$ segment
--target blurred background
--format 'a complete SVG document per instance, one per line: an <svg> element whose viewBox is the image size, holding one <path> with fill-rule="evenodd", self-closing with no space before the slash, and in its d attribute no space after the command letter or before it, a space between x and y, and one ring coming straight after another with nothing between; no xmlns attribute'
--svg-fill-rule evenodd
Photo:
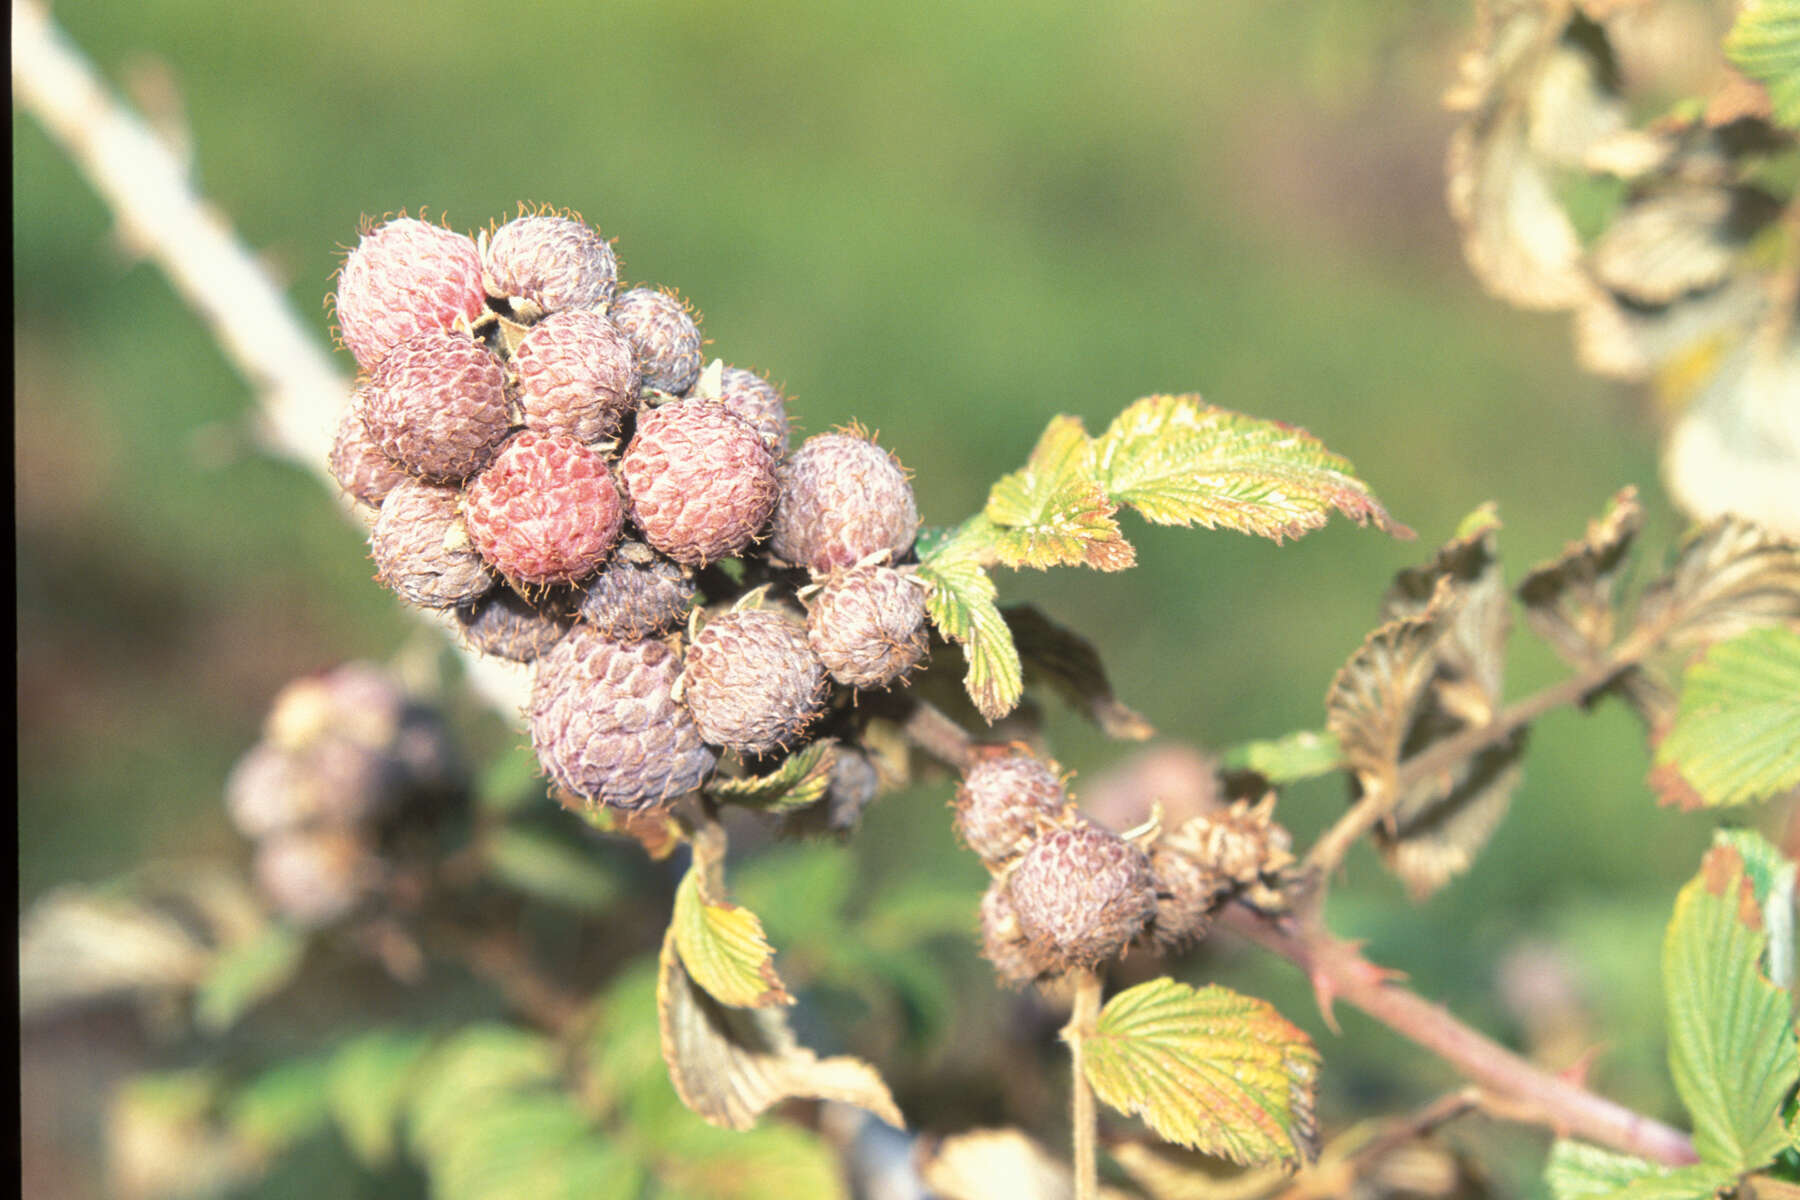
<svg viewBox="0 0 1800 1200"><path fill-rule="evenodd" d="M1644 493L1650 562L1682 526L1658 490L1655 434L1634 397L1576 371L1564 318L1522 314L1483 294L1462 264L1440 170L1451 120L1438 106L1474 17L1466 2L905 4L643 2L417 6L331 0L288 6L58 0L54 15L115 86L187 138L199 187L264 257L321 341L333 272L365 217L424 208L466 231L508 218L522 201L572 207L616 240L626 279L677 287L701 312L710 350L782 383L802 434L859 419L910 466L927 524L961 521L1061 411L1097 430L1138 395L1193 391L1222 406L1302 425L1344 456L1422 540L1410 546L1343 522L1288 546L1124 520L1141 565L1126 574L1001 575L1002 602L1030 601L1095 640L1123 697L1169 738L1210 748L1321 724L1325 686L1370 627L1391 572L1421 559L1478 503L1497 501L1510 576L1557 551L1625 483ZM390 657L416 627L372 576L361 534L311 475L258 454L248 421L252 395L156 269L125 251L102 204L31 118L13 116L20 906L67 882L100 882L146 860L245 856L221 809L221 782L283 680L352 657ZM1627 713L1557 714L1538 728L1511 817L1471 875L1419 907L1359 848L1333 901L1333 925L1475 1022L1521 1045L1532 1034L1504 972L1561 978L1604 1051L1591 1076L1600 1089L1670 1119L1680 1117L1662 1073L1656 977L1661 925L1713 822L1652 809L1642 735ZM1177 969L1266 995L1321 1040L1326 1129L1427 1099L1453 1082L1447 1071L1353 1013L1330 1035L1293 971L1223 947ZM95 1194L81 1156L116 1070L103 1037L74 1053L49 1030L27 1031L27 1095L42 1095L25 1133L52 1194ZM854 857L876 879L928 868L975 899L984 877L948 832L948 780L883 799L858 840L808 853ZM1080 786L1127 753L1072 717L1051 717L1052 748ZM1280 814L1303 840L1343 809L1338 783L1291 788ZM1510 667L1514 695L1559 676L1550 654L1521 636ZM1529 1177L1545 1138L1469 1126ZM499 719L464 714L474 759L519 743ZM925 1111L902 1096L926 1129L997 1114ZM942 1064L942 1040L908 1050L920 1079ZM1008 1001L981 994L966 1011L1005 1019Z"/></svg>

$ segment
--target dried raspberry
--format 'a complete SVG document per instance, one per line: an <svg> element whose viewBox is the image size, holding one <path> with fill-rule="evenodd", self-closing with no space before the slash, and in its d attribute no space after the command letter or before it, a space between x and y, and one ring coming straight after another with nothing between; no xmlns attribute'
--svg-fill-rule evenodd
<svg viewBox="0 0 1800 1200"><path fill-rule="evenodd" d="M446 608L472 601L492 587L494 578L471 543L458 507L458 489L408 479L391 491L384 501L371 535L371 547L378 569L378 579L410 602L431 608Z"/></svg>
<svg viewBox="0 0 1800 1200"><path fill-rule="evenodd" d="M848 566L883 550L898 558L910 548L920 523L911 486L896 458L867 438L854 432L817 435L806 440L781 468L781 491L772 522L769 546L780 558L820 573Z"/></svg>
<svg viewBox="0 0 1800 1200"><path fill-rule="evenodd" d="M927 651L925 591L909 573L883 566L870 566L834 572L813 598L808 614L808 642L836 681L860 689L887 687L920 662Z"/></svg>
<svg viewBox="0 0 1800 1200"><path fill-rule="evenodd" d="M553 313L528 329L510 359L525 426L540 433L568 434L587 444L614 436L626 415L636 407L638 393L638 369L631 341L601 313L584 309Z"/></svg>
<svg viewBox="0 0 1800 1200"><path fill-rule="evenodd" d="M1155 914L1145 932L1156 952L1165 954L1176 952L1201 939L1209 927L1213 910L1230 886L1177 848L1157 845L1151 852L1150 859L1156 896Z"/></svg>
<svg viewBox="0 0 1800 1200"><path fill-rule="evenodd" d="M457 617L468 643L479 652L520 663L533 661L563 637L574 623L567 597L557 592L535 601L526 599L510 588L500 587L474 603L457 608Z"/></svg>
<svg viewBox="0 0 1800 1200"><path fill-rule="evenodd" d="M1285 903L1279 887L1281 873L1294 862L1289 831L1273 820L1274 794L1270 793L1254 806L1240 799L1223 812L1194 817L1166 835L1163 843L1192 859L1221 883L1221 887L1233 889L1253 904L1269 910L1281 909Z"/></svg>
<svg viewBox="0 0 1800 1200"><path fill-rule="evenodd" d="M998 757L986 758L969 767L956 794L954 828L971 850L992 866L1002 864L1017 856L1060 819L1069 796L1051 765L1027 753L1017 752Z"/></svg>
<svg viewBox="0 0 1800 1200"><path fill-rule="evenodd" d="M350 830L327 827L279 834L262 841L257 848L253 870L259 888L278 911L299 925L314 927L329 924L349 914L379 887L380 862L361 835Z"/></svg>
<svg viewBox="0 0 1800 1200"><path fill-rule="evenodd" d="M807 645L804 627L795 615L777 607L747 608L720 615L705 624L689 649L682 681L682 697L707 741L746 754L762 754L791 744L822 711L827 691L825 669Z"/></svg>
<svg viewBox="0 0 1800 1200"><path fill-rule="evenodd" d="M488 294L500 299L527 300L544 312L581 308L604 308L613 298L617 282L617 260L610 243L579 219L549 214L522 216L505 224L482 241L483 281Z"/></svg>
<svg viewBox="0 0 1800 1200"><path fill-rule="evenodd" d="M775 386L751 371L736 366L724 366L718 399L728 411L756 427L777 459L786 454L789 442L789 424L785 398Z"/></svg>
<svg viewBox="0 0 1800 1200"><path fill-rule="evenodd" d="M679 562L698 566L737 553L750 543L772 513L777 493L775 460L757 431L715 402L693 399L668 403L644 413L620 466L634 521L648 543Z"/></svg>
<svg viewBox="0 0 1800 1200"><path fill-rule="evenodd" d="M467 485L464 510L470 537L484 558L512 582L523 587L581 579L596 570L617 542L623 519L623 504L604 460L576 439L565 435L543 435L526 430L508 440L488 468Z"/></svg>
<svg viewBox="0 0 1800 1200"><path fill-rule="evenodd" d="M880 795L880 777L876 767L867 754L853 746L840 744L833 747L830 772L825 793L819 801L786 814L779 830L785 836L803 836L829 834L844 837L852 833L860 821L863 811Z"/></svg>
<svg viewBox="0 0 1800 1200"><path fill-rule="evenodd" d="M394 462L433 482L458 483L483 468L509 427L503 368L497 357L465 334L430 330L396 345L374 370L365 387L358 392L362 420L372 441Z"/></svg>
<svg viewBox="0 0 1800 1200"><path fill-rule="evenodd" d="M389 221L364 235L346 260L339 277L335 308L341 339L365 370L374 368L393 347L423 332L448 330L477 318L485 308L480 255L472 239L422 220L401 218Z"/></svg>
<svg viewBox="0 0 1800 1200"><path fill-rule="evenodd" d="M359 409L363 402L359 393L343 411L329 458L330 471L342 489L361 503L378 508L389 491L409 476L375 445L366 432Z"/></svg>
<svg viewBox="0 0 1800 1200"><path fill-rule="evenodd" d="M538 662L530 709L532 741L541 762L557 785L581 799L635 811L673 799L699 786L716 763L687 710L673 698L672 692L683 664L663 641L616 641L580 624Z"/></svg>
<svg viewBox="0 0 1800 1200"><path fill-rule="evenodd" d="M701 337L697 324L680 299L670 292L640 286L618 295L609 308L607 316L627 334L637 350L644 386L677 395L686 393L698 379L703 366Z"/></svg>
<svg viewBox="0 0 1800 1200"><path fill-rule="evenodd" d="M1046 974L1091 967L1119 953L1142 930L1157 908L1148 856L1114 834L1084 821L1049 833L1035 842L1006 879L1021 930L1029 942L1028 956Z"/></svg>
<svg viewBox="0 0 1800 1200"><path fill-rule="evenodd" d="M1014 986L1022 986L1038 977L1040 970L1030 955L1028 942L1021 929L1005 880L996 878L985 891L980 904L980 923L982 938L982 954L991 962L1002 981Z"/></svg>
<svg viewBox="0 0 1800 1200"><path fill-rule="evenodd" d="M630 539L622 541L603 569L585 588L579 610L580 619L596 627L607 636L621 640L635 640L655 635L677 626L685 619L695 594L695 583L686 570L661 556L644 544Z"/></svg>

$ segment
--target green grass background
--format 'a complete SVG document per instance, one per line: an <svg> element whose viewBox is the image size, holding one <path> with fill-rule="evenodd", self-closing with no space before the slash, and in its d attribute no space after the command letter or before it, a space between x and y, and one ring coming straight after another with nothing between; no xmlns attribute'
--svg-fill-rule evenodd
<svg viewBox="0 0 1800 1200"><path fill-rule="evenodd" d="M1371 624L1381 589L1483 500L1498 500L1512 573L1553 552L1625 482L1645 490L1653 549L1680 527L1656 485L1654 434L1626 397L1574 371L1564 320L1518 313L1483 295L1461 264L1438 173L1449 121L1436 107L1472 14L1460 3L1207 4L706 2L276 6L59 0L55 15L116 85L165 70L180 88L199 184L283 279L295 308L323 340L332 272L364 216L424 206L468 230L509 216L521 200L573 207L614 237L629 279L676 286L700 308L713 351L784 383L803 433L860 419L910 466L927 523L961 520L1057 412L1078 413L1095 431L1135 396L1170 390L1306 427L1344 455L1422 542L1408 546L1342 522L1284 548L1235 535L1127 526L1142 564L1130 573L1002 577L1003 600L1033 600L1095 640L1124 697L1169 736L1212 747L1319 723L1325 685ZM250 393L156 270L124 252L102 205L30 118L14 113L20 903L64 881L99 881L146 857L244 853L221 816L220 782L281 681L349 657L391 655L412 627L371 576L362 541L310 476L257 455L247 429ZM1708 820L1657 811L1642 785L1646 752L1630 719L1557 713L1538 730L1511 818L1470 877L1417 908L1361 849L1333 906L1337 925L1470 1017L1511 1034L1493 989L1495 958L1527 939L1570 947L1609 1039L1597 1082L1668 1117L1653 999L1660 922L1707 835ZM1427 1097L1452 1079L1351 1015L1343 1039L1324 1034L1297 977L1235 956L1189 969L1267 993L1323 1039L1327 1126ZM943 782L887 800L853 852L892 874L917 855L949 853ZM1059 758L1090 774L1124 754L1068 717L1054 721ZM1338 787L1295 788L1282 815L1303 836L1342 810ZM1513 691L1555 678L1554 660L1520 638Z"/></svg>

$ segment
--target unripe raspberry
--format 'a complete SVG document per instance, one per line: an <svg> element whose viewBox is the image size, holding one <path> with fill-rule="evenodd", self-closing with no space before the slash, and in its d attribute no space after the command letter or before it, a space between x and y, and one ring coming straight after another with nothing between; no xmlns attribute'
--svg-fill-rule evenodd
<svg viewBox="0 0 1800 1200"><path fill-rule="evenodd" d="M607 316L626 333L636 348L644 386L677 395L686 393L698 379L703 366L701 337L697 324L681 300L670 292L641 286L619 294L608 308Z"/></svg>
<svg viewBox="0 0 1800 1200"><path fill-rule="evenodd" d="M373 369L393 347L423 332L448 330L476 319L485 308L480 255L472 239L422 220L401 218L389 221L364 235L340 271L336 300L336 314L340 336L364 370Z"/></svg>
<svg viewBox="0 0 1800 1200"><path fill-rule="evenodd" d="M510 358L525 427L542 433L567 434L589 444L616 435L626 414L636 407L638 395L638 369L631 341L602 314L585 308L552 313L527 331Z"/></svg>
<svg viewBox="0 0 1800 1200"><path fill-rule="evenodd" d="M1029 942L1028 956L1046 973L1089 968L1120 953L1140 932L1156 910L1155 893L1149 861L1144 852L1110 832L1085 821L1049 832L1033 844L1006 879L1020 928Z"/></svg>
<svg viewBox="0 0 1800 1200"><path fill-rule="evenodd" d="M484 559L514 584L522 587L579 580L596 570L616 544L623 523L623 503L603 458L568 435L543 435L527 430L508 439L491 464L466 487L464 510L470 537Z"/></svg>
<svg viewBox="0 0 1800 1200"><path fill-rule="evenodd" d="M716 762L715 754L705 746L690 714L671 694L682 669L681 659L662 641L618 642L579 624L537 664L530 711L532 742L542 764L556 784L581 799L632 811L674 799L699 786Z"/></svg>
<svg viewBox="0 0 1800 1200"><path fill-rule="evenodd" d="M610 243L579 219L551 214L525 215L505 224L482 241L483 278L487 293L498 298L527 300L545 312L579 308L603 308L611 301L617 285L617 260Z"/></svg>
<svg viewBox="0 0 1800 1200"><path fill-rule="evenodd" d="M370 538L379 580L411 602L429 608L445 608L474 601L494 584L493 576L473 546L458 508L458 489L408 479L391 491L384 501Z"/></svg>
<svg viewBox="0 0 1800 1200"><path fill-rule="evenodd" d="M869 566L834 572L812 599L808 615L808 642L835 680L858 689L882 688L894 682L922 660L927 650L925 591L909 573L883 566Z"/></svg>
<svg viewBox="0 0 1800 1200"><path fill-rule="evenodd" d="M377 447L368 435L363 423L360 408L364 402L359 393L344 410L337 429L329 460L331 473L342 489L361 503L378 508L389 491L409 476Z"/></svg>
<svg viewBox="0 0 1800 1200"><path fill-rule="evenodd" d="M537 601L527 600L509 587L499 587L475 603L457 608L457 617L469 645L482 653L521 663L533 661L563 637L574 623L568 598L559 594L549 595Z"/></svg>
<svg viewBox="0 0 1800 1200"><path fill-rule="evenodd" d="M278 911L297 924L312 927L327 925L347 915L376 891L380 881L380 863L364 839L353 831L328 827L279 834L262 841L257 848L253 870L258 886Z"/></svg>
<svg viewBox="0 0 1800 1200"><path fill-rule="evenodd" d="M1058 822L1069 799L1064 786L1050 765L1028 753L1016 752L1004 756L983 759L968 768L956 794L953 827L969 848L990 865L1000 865L1023 853L1031 843Z"/></svg>
<svg viewBox="0 0 1800 1200"><path fill-rule="evenodd" d="M827 689L825 669L807 645L804 627L794 615L777 607L739 609L709 620L690 646L682 679L682 697L707 741L751 756L791 745L823 710Z"/></svg>
<svg viewBox="0 0 1800 1200"><path fill-rule="evenodd" d="M1227 883L1175 847L1157 846L1151 850L1150 859L1156 896L1155 914L1145 932L1157 953L1174 953L1201 939L1209 928L1213 910L1229 888Z"/></svg>
<svg viewBox="0 0 1800 1200"><path fill-rule="evenodd" d="M777 499L776 461L756 430L714 402L693 398L664 404L640 415L635 434L619 465L633 518L648 544L679 562L698 566L732 555L747 547L768 519Z"/></svg>
<svg viewBox="0 0 1800 1200"><path fill-rule="evenodd" d="M756 427L778 459L786 454L789 443L789 420L784 396L775 386L755 373L739 367L726 365L723 369L718 399L728 411Z"/></svg>
<svg viewBox="0 0 1800 1200"><path fill-rule="evenodd" d="M854 433L830 433L808 438L782 467L780 496L772 521L770 547L779 558L821 574L856 563L873 554L886 550L898 559L911 547L920 521L910 483L896 458L867 438Z"/></svg>
<svg viewBox="0 0 1800 1200"><path fill-rule="evenodd" d="M621 640L635 640L650 637L679 626L689 613L696 589L693 579L682 567L662 557L645 544L629 539L622 541L602 570L584 587L578 616L609 637Z"/></svg>
<svg viewBox="0 0 1800 1200"><path fill-rule="evenodd" d="M394 462L433 482L459 483L483 467L510 426L503 369L497 357L466 334L430 330L396 345L373 371L365 387L358 392L362 420L371 440Z"/></svg>
<svg viewBox="0 0 1800 1200"><path fill-rule="evenodd" d="M982 939L982 954L991 962L1002 981L1013 986L1021 986L1037 978L1041 972L1030 956L1028 941L1022 931L1005 879L996 878L990 884L980 902L980 923Z"/></svg>

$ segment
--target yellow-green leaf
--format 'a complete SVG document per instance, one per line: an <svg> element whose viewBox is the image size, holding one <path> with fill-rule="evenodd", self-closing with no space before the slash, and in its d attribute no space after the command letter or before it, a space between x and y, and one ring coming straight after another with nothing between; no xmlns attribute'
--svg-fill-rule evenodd
<svg viewBox="0 0 1800 1200"><path fill-rule="evenodd" d="M1731 1181L1731 1173L1713 1164L1695 1164L1675 1170L1635 1156L1621 1154L1573 1140L1560 1139L1553 1145L1544 1177L1554 1200L1709 1200L1720 1186Z"/></svg>
<svg viewBox="0 0 1800 1200"><path fill-rule="evenodd" d="M824 738L814 741L787 756L776 769L766 774L732 779L716 779L705 786L708 792L723 801L740 804L775 813L787 812L808 806L820 800L829 788L837 744L834 739Z"/></svg>
<svg viewBox="0 0 1800 1200"><path fill-rule="evenodd" d="M1736 67L1767 86L1777 121L1791 128L1800 128L1800 0L1751 0L1743 5L1739 17L1724 42L1725 54Z"/></svg>
<svg viewBox="0 0 1800 1200"><path fill-rule="evenodd" d="M990 491L984 515L999 531L994 548L998 559L1009 566L1042 569L1059 565L1084 565L1107 571L1123 569L1135 563L1135 553L1123 537L1114 518L1117 507L1089 471L1089 437L1078 419L1067 415L1052 419L1023 469L1002 478Z"/></svg>
<svg viewBox="0 0 1800 1200"><path fill-rule="evenodd" d="M1667 1002L1671 1069L1677 1090L1693 1119L1695 1148L1704 1161L1741 1173L1765 1165L1789 1143L1781 1118L1781 1102L1800 1076L1790 996L1763 975L1761 966L1769 943L1763 912L1740 850L1727 841L1717 841L1704 858L1700 872L1679 894L1663 947L1663 982Z"/></svg>
<svg viewBox="0 0 1800 1200"><path fill-rule="evenodd" d="M1134 507L1151 523L1220 527L1280 540L1322 528L1332 511L1405 538L1412 532L1392 519L1347 462L1302 429L1275 421L1261 420L1205 404L1196 395L1157 395L1138 400L1117 417L1102 436L1091 442L1089 471L1113 501Z"/></svg>
<svg viewBox="0 0 1800 1200"><path fill-rule="evenodd" d="M376 1167L386 1166L393 1157L395 1127L418 1063L431 1045L424 1035L381 1031L365 1034L340 1047L333 1056L325 1090L330 1110L347 1143L363 1163Z"/></svg>
<svg viewBox="0 0 1800 1200"><path fill-rule="evenodd" d="M754 912L733 904L709 900L703 893L699 864L690 867L676 894L671 929L692 980L721 1003L734 1007L761 1008L793 1002L774 969L772 949Z"/></svg>
<svg viewBox="0 0 1800 1200"><path fill-rule="evenodd" d="M1256 772L1271 784L1284 784L1312 778L1345 768L1345 755L1336 735L1328 730L1302 730L1273 739L1247 741L1230 748L1221 755L1221 765L1228 770L1248 770Z"/></svg>
<svg viewBox="0 0 1800 1200"><path fill-rule="evenodd" d="M1199 989L1162 977L1116 995L1101 1012L1095 1034L1085 1042L1086 1076L1098 1096L1113 1108L1141 1117L1164 1139L1247 1165L1307 1161L1315 1154L1315 1091L1319 1057L1308 1036L1280 1016L1268 1003L1213 985Z"/></svg>
<svg viewBox="0 0 1800 1200"><path fill-rule="evenodd" d="M435 1048L421 1064L409 1093L408 1144L416 1156L427 1160L456 1137L461 1122L470 1112L482 1109L503 1096L557 1080L559 1051L550 1038L498 1023L469 1025Z"/></svg>
<svg viewBox="0 0 1800 1200"><path fill-rule="evenodd" d="M1800 633L1772 625L1711 646L1685 673L1674 723L1657 745L1650 781L1665 801L1696 809L1768 800L1800 785Z"/></svg>
<svg viewBox="0 0 1800 1200"><path fill-rule="evenodd" d="M978 533L952 539L917 566L917 576L930 585L926 608L933 623L945 637L961 644L968 664L965 687L983 717L992 723L1013 710L1022 695L1022 665L1010 631L996 603L997 591L980 561L980 549L985 542L979 531L993 528L979 516L967 526Z"/></svg>

